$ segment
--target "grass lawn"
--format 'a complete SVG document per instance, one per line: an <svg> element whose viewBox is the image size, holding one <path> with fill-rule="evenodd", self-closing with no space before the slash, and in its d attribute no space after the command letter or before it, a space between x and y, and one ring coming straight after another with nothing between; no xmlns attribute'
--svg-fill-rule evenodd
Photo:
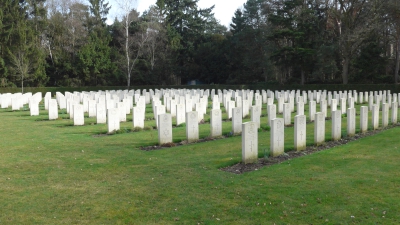
<svg viewBox="0 0 400 225"><path fill-rule="evenodd" d="M121 124L121 131L113 135L98 135L107 133L106 124L95 124L95 118L85 118L85 126L74 126L64 110L60 110L60 120L48 121L47 112L41 104L40 116L30 118L28 110L14 111L0 108L0 224L292 224L400 224L400 126L395 128L334 148L240 175L232 174L218 169L241 161L241 137L237 136L206 142L192 144L152 151L142 151L139 146L157 145L157 130L145 130L132 133L132 115L128 115L128 122ZM264 157L264 150L269 147L270 132L262 129L259 133L259 157ZM285 147L287 151L293 149L293 126L285 129ZM173 128L173 142L179 142L185 139L185 126ZM307 145L313 145L313 123L307 125ZM201 124L199 137L204 138L209 135L209 124ZM228 122L223 123L223 134L229 133L232 125ZM326 121L326 138L330 138L330 121ZM346 118L342 118L342 134L346 135ZM147 120L144 126L155 127L155 120ZM145 117L151 118L149 107ZM262 117L261 121L265 124L268 118ZM359 119L357 115L357 131L359 128ZM358 114L360 105L356 105Z"/></svg>

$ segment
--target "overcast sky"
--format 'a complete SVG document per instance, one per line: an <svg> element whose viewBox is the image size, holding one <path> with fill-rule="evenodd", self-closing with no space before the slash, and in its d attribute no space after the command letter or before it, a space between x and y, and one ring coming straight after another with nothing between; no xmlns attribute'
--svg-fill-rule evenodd
<svg viewBox="0 0 400 225"><path fill-rule="evenodd" d="M213 11L215 16L217 20L219 20L221 24L229 28L229 25L236 9L241 8L246 1L247 0L200 0L197 5L201 8L206 8L215 5L215 7ZM141 13L149 8L149 6L155 4L157 0L136 0L136 6L137 10ZM118 6L115 2L115 0L109 0L110 5L113 5L109 14L109 20L108 22L112 23L115 17L119 17L120 16L118 12Z"/></svg>

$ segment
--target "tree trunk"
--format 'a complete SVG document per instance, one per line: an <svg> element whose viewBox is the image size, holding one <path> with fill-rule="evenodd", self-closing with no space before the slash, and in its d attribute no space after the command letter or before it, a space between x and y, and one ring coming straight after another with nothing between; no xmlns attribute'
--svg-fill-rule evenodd
<svg viewBox="0 0 400 225"><path fill-rule="evenodd" d="M125 49L127 64L127 87L129 90L130 86L130 79L131 75L130 66L129 47L129 14L127 14L125 20L125 36L126 34L125 41Z"/></svg>
<svg viewBox="0 0 400 225"><path fill-rule="evenodd" d="M348 84L348 72L349 68L350 58L346 56L346 58L345 56L343 60L342 73L342 78L343 84Z"/></svg>
<svg viewBox="0 0 400 225"><path fill-rule="evenodd" d="M304 70L301 70L301 85L304 85L305 83L305 75Z"/></svg>
<svg viewBox="0 0 400 225"><path fill-rule="evenodd" d="M394 81L396 85L398 82L398 75L400 64L400 38L399 36L397 40L396 53L396 65L394 73Z"/></svg>
<svg viewBox="0 0 400 225"><path fill-rule="evenodd" d="M268 81L268 77L266 71L265 73L265 69L264 66L262 70L263 72L264 78L264 82L267 82Z"/></svg>

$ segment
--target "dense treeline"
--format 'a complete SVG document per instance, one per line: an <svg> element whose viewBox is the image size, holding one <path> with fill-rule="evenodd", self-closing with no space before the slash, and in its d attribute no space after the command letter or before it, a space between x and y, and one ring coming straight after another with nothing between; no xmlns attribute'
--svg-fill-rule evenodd
<svg viewBox="0 0 400 225"><path fill-rule="evenodd" d="M247 84L264 82L281 84L352 83L397 83L400 58L400 2L396 0L249 0L234 13L229 29L223 26L213 16L213 8L200 9L197 5L198 0L157 0L156 4L140 15L134 8L129 0L117 0L120 14L110 26L106 22L111 5L105 0L89 0L87 4L76 0L0 0L0 87L27 86L67 86L76 87L83 86L173 85L185 84L192 80L208 84Z"/></svg>

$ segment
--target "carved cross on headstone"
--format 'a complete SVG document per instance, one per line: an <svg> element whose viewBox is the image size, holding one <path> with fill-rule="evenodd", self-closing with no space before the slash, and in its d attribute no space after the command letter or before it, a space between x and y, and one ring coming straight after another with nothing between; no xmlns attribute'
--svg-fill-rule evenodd
<svg viewBox="0 0 400 225"><path fill-rule="evenodd" d="M164 135L166 138L169 134L169 130L166 128L163 133L164 133Z"/></svg>

